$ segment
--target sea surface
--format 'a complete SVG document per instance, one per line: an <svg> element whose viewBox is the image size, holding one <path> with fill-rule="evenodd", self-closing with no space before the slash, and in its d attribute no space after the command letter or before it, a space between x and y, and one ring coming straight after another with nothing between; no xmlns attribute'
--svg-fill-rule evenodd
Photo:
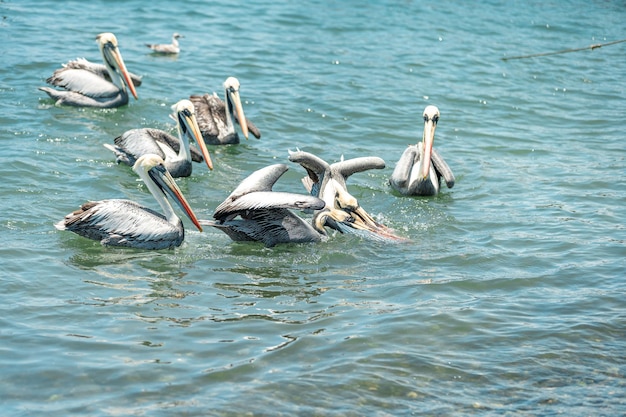
<svg viewBox="0 0 626 417"><path fill-rule="evenodd" d="M622 1L339 1L63 1L5 0L0 3L0 385L0 416L468 416L614 416L626 414L626 43L540 57L504 60L511 57L586 47L626 39L626 4ZM235 243L217 229L196 230L185 217L186 241L176 250L148 251L107 247L52 226L85 201L124 197L158 209L157 204L129 167L119 165L103 145L130 128L155 127L174 132L169 106L191 94L218 92L227 76L239 77L246 115L262 130L262 138L222 147L211 146L215 171L197 163L191 177L177 181L199 218L210 218L216 206L252 171L277 162L290 166L274 189L305 193L300 181L306 171L288 160L288 150L304 149L330 162L361 156L380 156L387 167L350 176L348 187L364 209L411 242L396 244L334 233L320 244L290 244L269 248L257 243ZM114 31L128 70L144 76L138 100L113 110L57 107L39 88L60 64L80 56L100 63L96 34ZM456 175L456 185L431 198L404 198L391 190L387 180L405 147L422 139L422 110L431 103L441 110L434 144ZM179 57L155 56L144 43L168 43L174 31L183 34Z"/></svg>

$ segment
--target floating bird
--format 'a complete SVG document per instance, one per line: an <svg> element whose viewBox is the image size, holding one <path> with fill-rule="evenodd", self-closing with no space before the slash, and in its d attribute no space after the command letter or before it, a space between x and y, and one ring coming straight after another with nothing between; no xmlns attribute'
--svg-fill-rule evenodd
<svg viewBox="0 0 626 417"><path fill-rule="evenodd" d="M127 131L114 139L115 145L105 144L103 145L115 153L117 162L133 166L139 157L146 154L156 154L164 160L167 169L174 178L191 176L192 168L192 159L198 162L205 161L209 169L213 169L211 158L200 133L196 118L193 104L188 100L184 99L172 106L174 113L172 117L176 122L179 139L162 130L150 128L134 129ZM189 140L193 140L199 145L202 155L195 151L193 155Z"/></svg>
<svg viewBox="0 0 626 417"><path fill-rule="evenodd" d="M56 105L66 105L82 107L88 107L111 108L128 104L129 97L126 89L126 85L133 96L137 99L135 87L141 84L141 78L128 72L118 48L118 41L113 33L100 33L96 38L105 65L92 63L84 59L71 61L56 71L46 81L47 83L65 90L58 90L48 87L40 87L39 89L47 93L52 99L56 100Z"/></svg>
<svg viewBox="0 0 626 417"><path fill-rule="evenodd" d="M315 221L343 233L361 234L375 239L394 240L407 240L394 234L392 230L374 220L359 204L356 198L351 195L347 190L346 182L349 176L355 173L373 169L381 169L385 167L385 162L379 157L360 157L334 163L330 165L320 158L310 153L299 151L289 153L289 160L299 164L307 171L308 176L303 178L302 182L311 195L321 198L325 203L324 209L316 214Z"/></svg>
<svg viewBox="0 0 626 417"><path fill-rule="evenodd" d="M223 101L218 97L216 93L201 95L193 95L189 97L196 109L196 113L201 132L206 143L216 145L231 144L235 144L239 143L239 137L234 127L233 119L240 125L244 137L248 140L248 130L258 139L262 135L257 127L245 117L239 93L240 85L239 81L233 77L228 77L223 84L225 91L225 100Z"/></svg>
<svg viewBox="0 0 626 417"><path fill-rule="evenodd" d="M319 242L326 233L321 225L317 229L293 213L290 209L300 209L319 210L324 208L325 202L314 196L272 191L272 187L276 182L289 168L283 164L275 164L256 171L242 181L240 185L232 192L228 198L217 207L213 215L216 221L201 221L201 224L207 225L220 229L235 241L261 241L268 247L281 243Z"/></svg>
<svg viewBox="0 0 626 417"><path fill-rule="evenodd" d="M198 229L202 231L201 226L179 188L165 167L162 159L156 155L148 154L140 157L132 168L139 175L163 210L164 215L129 200L115 199L87 202L78 210L69 214L54 226L60 230L68 230L93 240L99 240L102 245L128 247L144 249L165 249L180 246L184 238L184 228L181 219L177 216L168 200L167 195L174 199Z"/></svg>
<svg viewBox="0 0 626 417"><path fill-rule="evenodd" d="M440 113L436 106L428 105L423 112L424 123L423 140L416 145L411 145L405 150L397 163L390 179L390 185L396 190L404 195L419 196L434 196L439 192L441 176L443 177L448 188L453 188L455 181L454 175L445 161L433 147L435 130L439 119Z"/></svg>
<svg viewBox="0 0 626 417"><path fill-rule="evenodd" d="M161 54L178 54L180 51L178 39L183 37L185 37L175 32L172 37L172 44L146 44L147 47L151 49L156 53Z"/></svg>

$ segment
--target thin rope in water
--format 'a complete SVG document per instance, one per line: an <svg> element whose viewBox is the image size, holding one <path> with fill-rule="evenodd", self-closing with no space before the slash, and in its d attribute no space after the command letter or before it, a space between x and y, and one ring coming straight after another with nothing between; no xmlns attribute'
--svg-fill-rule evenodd
<svg viewBox="0 0 626 417"><path fill-rule="evenodd" d="M624 39L601 44L594 44L587 47L577 48L573 49L569 49L552 52L541 53L526 55L516 56L510 57L506 57L500 58L505 61L508 60L529 58L534 57L544 56L574 52L591 49L591 50L599 48L605 46L607 46L619 43L626 42L626 39Z"/></svg>

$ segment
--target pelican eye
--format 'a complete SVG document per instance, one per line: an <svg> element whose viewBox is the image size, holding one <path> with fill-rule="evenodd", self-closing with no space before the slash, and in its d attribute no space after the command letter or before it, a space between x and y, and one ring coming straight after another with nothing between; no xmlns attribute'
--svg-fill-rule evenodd
<svg viewBox="0 0 626 417"><path fill-rule="evenodd" d="M184 116L189 117L191 117L191 113L189 109L184 109L182 112Z"/></svg>
<svg viewBox="0 0 626 417"><path fill-rule="evenodd" d="M438 115L434 115L432 121L433 119L433 121L436 125L437 121L438 123L439 117Z"/></svg>

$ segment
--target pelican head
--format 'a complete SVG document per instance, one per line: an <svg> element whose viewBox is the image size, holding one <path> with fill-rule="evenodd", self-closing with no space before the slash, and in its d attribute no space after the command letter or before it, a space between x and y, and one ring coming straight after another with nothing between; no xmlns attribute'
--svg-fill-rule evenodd
<svg viewBox="0 0 626 417"><path fill-rule="evenodd" d="M324 234L324 225L343 233L360 234L380 240L403 241L408 240L394 234L392 230L374 220L358 203L357 199L347 192L337 189L334 201L335 203L333 208L326 208L316 213L313 220L314 227L320 232Z"/></svg>
<svg viewBox="0 0 626 417"><path fill-rule="evenodd" d="M213 164L209 153L200 131L195 114L195 109L193 104L190 100L184 99L171 106L174 113L174 117L176 121L181 139L181 146L185 146L182 139L183 135L196 142L201 150L204 159L209 169L213 171Z"/></svg>
<svg viewBox="0 0 626 417"><path fill-rule="evenodd" d="M165 211L166 217L170 217L173 213L169 204L165 198L168 194L178 204L183 211L201 232L202 228L197 218L173 178L165 167L163 159L157 155L151 154L146 154L137 159L132 169L139 175Z"/></svg>
<svg viewBox="0 0 626 417"><path fill-rule="evenodd" d="M424 124L423 139L422 137L423 149L422 170L421 175L425 180L428 176L430 171L431 159L435 131L440 115L439 109L436 106L430 105L425 108L423 114Z"/></svg>
<svg viewBox="0 0 626 417"><path fill-rule="evenodd" d="M229 115L235 114L240 125L245 138L248 139L248 127L241 102L239 90L240 88L240 84L238 79L234 77L228 77L223 84L225 91L225 97L227 117L232 117Z"/></svg>
<svg viewBox="0 0 626 417"><path fill-rule="evenodd" d="M131 92L134 98L138 98L135 88L129 73L126 68L120 52L119 52L117 39L113 33L102 33L96 36L96 37L104 62L112 76L112 82L114 82L118 88L125 89L123 84L126 84ZM117 79L112 75L117 74Z"/></svg>
<svg viewBox="0 0 626 417"><path fill-rule="evenodd" d="M174 33L173 35L173 39L185 38L184 37L184 36L178 33Z"/></svg>

